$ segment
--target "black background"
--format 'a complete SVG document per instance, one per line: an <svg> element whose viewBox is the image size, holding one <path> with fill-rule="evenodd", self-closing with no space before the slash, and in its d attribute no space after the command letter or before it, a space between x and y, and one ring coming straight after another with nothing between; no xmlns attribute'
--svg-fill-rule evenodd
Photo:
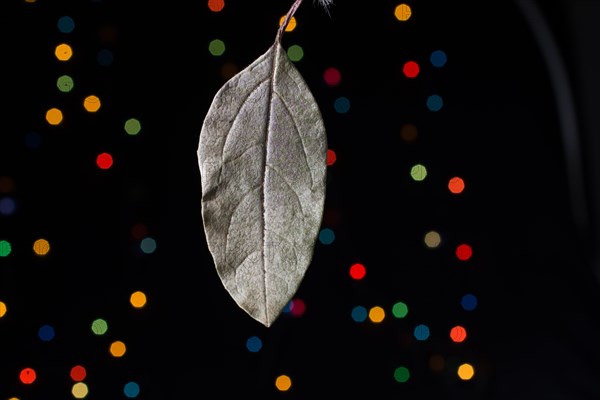
<svg viewBox="0 0 600 400"><path fill-rule="evenodd" d="M88 399L124 399L123 385L130 380L140 384L140 399L263 397L303 399L331 395L341 398L588 399L600 397L598 281L594 271L596 237L597 137L593 88L598 88L593 17L599 8L590 1L540 2L538 6L561 52L575 100L582 150L575 161L581 163L586 201L573 203L557 104L548 65L526 19L514 2L411 2L413 17L403 24L393 18L394 2L337 1L328 14L307 0L296 13L299 27L283 36L283 45L301 44L306 56L296 64L322 109L329 144L339 158L328 170L324 225L337 234L331 246L317 242L314 259L297 294L308 306L302 318L284 314L268 329L240 310L221 285L205 243L200 212L200 179L196 156L199 132L212 98L226 80L221 69L227 62L241 69L267 50L274 39L278 21L291 5L281 1L227 1L223 12L211 13L204 2L39 1L1 3L3 84L0 135L0 174L15 183L9 194L18 204L15 214L0 216L0 240L11 241L13 252L0 260L0 298L9 309L0 322L0 399L71 398L68 370L79 363L87 368ZM355 305L382 306L388 314L381 324L353 322L349 314ZM141 222L158 244L155 254L143 254L130 229ZM64 64L54 58L54 47L65 40L73 46L74 57ZM327 87L321 73L331 65L343 72L340 86ZM423 246L423 235L431 229L442 233L442 246L434 251ZM105 150L114 155L115 163L108 172L97 169L94 156ZM66 119L56 128L43 121L49 107L61 107ZM124 134L122 123L133 115L142 122L142 132L133 138ZM448 330L457 323L467 327L468 339L459 345L449 340ZM348 267L357 261L367 266L367 277L358 283L348 278ZM91 320L100 317L110 322L108 334L99 338L90 333ZM143 289L149 305L138 311L127 304L130 293ZM100 97L103 107L95 114L86 113L81 102L90 93ZM58 92L55 79L65 73L75 78L75 88L67 94ZM428 166L428 178L421 183L410 180L410 167L418 162ZM47 237L52 251L41 259L30 250L33 241ZM419 62L422 72L413 80L403 77L402 65L410 59ZM458 261L453 250L462 243L473 245L474 255L467 263ZM128 349L122 360L109 357L108 344L123 339ZM465 193L453 196L445 186L452 176L465 178ZM32 386L19 383L18 374L24 367L33 367L39 376ZM432 68L427 57L439 48L449 56L444 68ZM480 305L470 313L459 307L464 293L476 293ZM427 110L424 103L430 94L441 94L445 105L438 113ZM471 381L460 381L455 368L466 361L477 371ZM390 310L395 301L406 301L410 310L406 319L394 319ZM283 373L292 377L292 390L282 393L275 390L274 379ZM400 137L401 126L409 122L418 128L417 140L408 143ZM218 58L208 53L208 43L217 37L226 43L226 52ZM422 322L433 332L426 342L415 341L411 331ZM57 20L66 14L75 20L75 30L69 34L58 31ZM52 342L39 341L37 330L50 323L58 333ZM393 370L403 364L412 372L408 383L394 382ZM339 95L351 99L348 114L335 113L333 102ZM107 48L115 55L111 66L98 65L96 53ZM247 351L245 341L256 334L264 343L257 354ZM436 354L446 361L442 371L431 370L429 361ZM32 131L42 141L38 148L27 144ZM586 216L584 224L574 218L574 209Z"/></svg>

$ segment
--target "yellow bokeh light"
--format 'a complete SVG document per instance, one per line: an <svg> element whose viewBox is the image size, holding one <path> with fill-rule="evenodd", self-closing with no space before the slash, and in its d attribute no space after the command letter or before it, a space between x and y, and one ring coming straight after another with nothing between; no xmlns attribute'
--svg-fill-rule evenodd
<svg viewBox="0 0 600 400"><path fill-rule="evenodd" d="M122 357L125 353L126 352L126 348L125 344L121 341L114 341L110 346L110 353L115 357Z"/></svg>
<svg viewBox="0 0 600 400"><path fill-rule="evenodd" d="M137 291L133 293L132 293L130 297L130 302L134 308L141 308L145 306L147 301L146 295L142 292L141 291Z"/></svg>
<svg viewBox="0 0 600 400"><path fill-rule="evenodd" d="M473 367L471 364L465 363L461 365L460 365L457 371L458 376L463 380L469 380L473 377L475 372Z"/></svg>
<svg viewBox="0 0 600 400"><path fill-rule="evenodd" d="M62 122L63 118L63 115L61 110L57 108L51 108L46 112L46 116L45 117L48 123L52 125L58 125Z"/></svg>
<svg viewBox="0 0 600 400"><path fill-rule="evenodd" d="M85 383L81 382L79 382L74 384L71 391L73 396L74 397L78 399L82 399L86 397L89 393L89 391L88 387Z"/></svg>
<svg viewBox="0 0 600 400"><path fill-rule="evenodd" d="M395 9L394 14L397 20L402 21L406 21L411 17L412 13L410 6L406 4L399 4Z"/></svg>
<svg viewBox="0 0 600 400"><path fill-rule="evenodd" d="M285 375L281 375L276 378L275 385L278 390L282 391L286 391L290 389L292 384L291 379L289 376Z"/></svg>
<svg viewBox="0 0 600 400"><path fill-rule="evenodd" d="M72 49L68 44L62 43L64 44L59 44L55 49L55 55L59 61L67 61L71 58L73 54Z"/></svg>
<svg viewBox="0 0 600 400"><path fill-rule="evenodd" d="M39 239L34 242L33 246L33 250L36 254L41 256L45 255L49 252L50 248L50 246L49 242L45 239Z"/></svg>
<svg viewBox="0 0 600 400"><path fill-rule="evenodd" d="M0 301L0 318L5 316L4 315L6 314L7 310L6 304L4 302Z"/></svg>
<svg viewBox="0 0 600 400"><path fill-rule="evenodd" d="M288 23L288 24L285 29L286 32L289 32L294 30L297 24L295 17L292 16ZM279 21L279 26L281 26L285 20L285 16L282 16Z"/></svg>
<svg viewBox="0 0 600 400"><path fill-rule="evenodd" d="M425 245L429 248L436 248L440 246L441 242L441 237L439 233L435 231L431 231L427 233L426 234L424 238Z"/></svg>
<svg viewBox="0 0 600 400"><path fill-rule="evenodd" d="M85 97L83 105L85 109L89 112L94 112L98 111L101 106L101 104L100 100L97 96L93 95L92 95Z"/></svg>
<svg viewBox="0 0 600 400"><path fill-rule="evenodd" d="M369 311L369 318L372 322L377 323L379 323L383 321L385 317L385 312L383 308L379 306L373 306Z"/></svg>

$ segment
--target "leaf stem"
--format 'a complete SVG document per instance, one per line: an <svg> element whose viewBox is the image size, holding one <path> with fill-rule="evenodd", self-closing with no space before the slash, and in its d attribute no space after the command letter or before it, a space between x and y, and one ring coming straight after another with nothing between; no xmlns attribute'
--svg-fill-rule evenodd
<svg viewBox="0 0 600 400"><path fill-rule="evenodd" d="M281 24L277 33L276 38L276 42L281 42L281 38L289 22L303 1L304 0L295 0L293 4L287 14L284 20Z"/></svg>

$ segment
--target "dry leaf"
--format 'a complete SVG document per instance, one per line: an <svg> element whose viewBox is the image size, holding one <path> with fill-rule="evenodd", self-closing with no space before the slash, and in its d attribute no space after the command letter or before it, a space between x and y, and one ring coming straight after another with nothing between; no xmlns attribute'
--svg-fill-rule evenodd
<svg viewBox="0 0 600 400"><path fill-rule="evenodd" d="M217 93L211 105L201 130L198 151L198 158L202 182L202 215L206 239L221 281L238 305L254 318L268 327L276 320L297 290L312 259L314 247L322 219L325 195L326 160L327 144L324 125L318 106L306 83L281 46L278 36L272 47L255 61L228 81Z"/></svg>

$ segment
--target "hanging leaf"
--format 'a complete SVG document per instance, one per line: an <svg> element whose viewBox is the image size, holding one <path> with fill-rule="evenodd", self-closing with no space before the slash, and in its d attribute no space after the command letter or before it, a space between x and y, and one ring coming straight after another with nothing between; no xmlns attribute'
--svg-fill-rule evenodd
<svg viewBox="0 0 600 400"><path fill-rule="evenodd" d="M198 157L202 183L202 215L206 239L219 276L224 286L239 306L255 319L268 327L276 320L297 290L312 259L314 247L322 219L325 195L326 160L327 144L324 125L318 106L306 83L281 46L280 39L284 23L278 32L275 42L265 53L227 82L216 94L205 118L200 135ZM288 14L287 21L301 2L297 0Z"/></svg>

